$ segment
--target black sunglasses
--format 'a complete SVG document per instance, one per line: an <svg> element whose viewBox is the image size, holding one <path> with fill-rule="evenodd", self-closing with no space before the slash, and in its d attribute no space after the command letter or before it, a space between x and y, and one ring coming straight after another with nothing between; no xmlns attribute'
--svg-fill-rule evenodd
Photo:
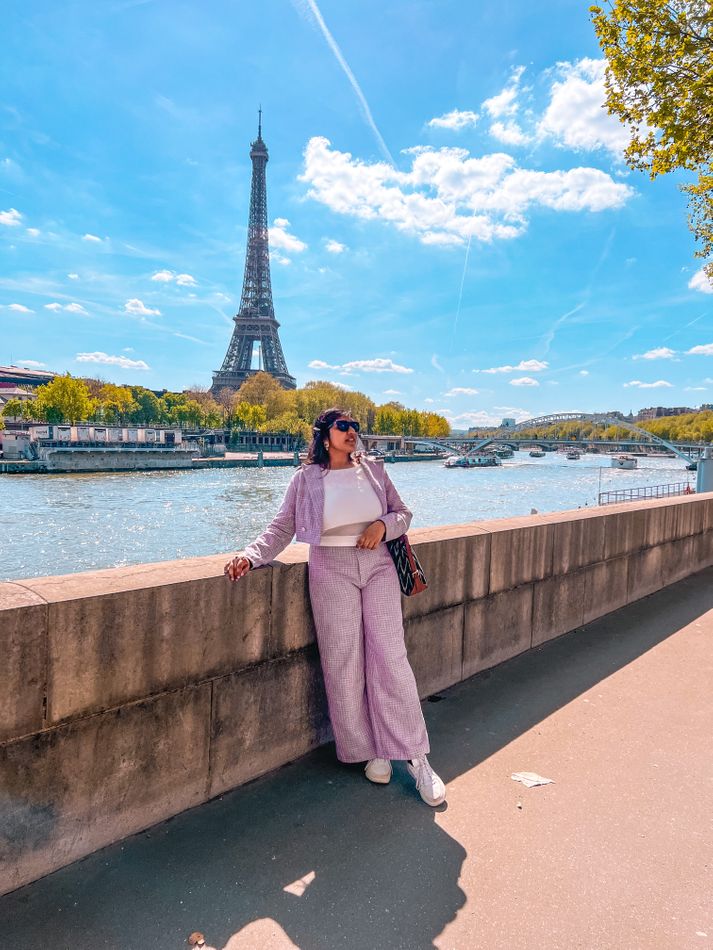
<svg viewBox="0 0 713 950"><path fill-rule="evenodd" d="M346 433L352 427L357 434L360 430L360 426L358 422L354 420L349 420L341 419L334 422L330 428L335 428L341 432Z"/></svg>

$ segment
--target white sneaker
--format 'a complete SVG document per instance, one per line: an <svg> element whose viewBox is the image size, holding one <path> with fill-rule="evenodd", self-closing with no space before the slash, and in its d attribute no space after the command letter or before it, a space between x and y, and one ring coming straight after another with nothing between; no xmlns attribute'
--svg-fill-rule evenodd
<svg viewBox="0 0 713 950"><path fill-rule="evenodd" d="M446 789L442 779L433 771L425 754L406 762L407 769L415 780L417 788L424 802L431 806L438 806L446 800Z"/></svg>
<svg viewBox="0 0 713 950"><path fill-rule="evenodd" d="M375 783L382 784L387 784L390 780L392 772L390 760L379 758L370 759L365 768L365 774L368 780Z"/></svg>

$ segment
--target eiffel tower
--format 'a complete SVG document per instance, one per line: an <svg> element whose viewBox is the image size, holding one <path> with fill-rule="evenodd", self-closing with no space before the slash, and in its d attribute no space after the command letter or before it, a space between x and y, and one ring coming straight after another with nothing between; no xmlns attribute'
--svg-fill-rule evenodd
<svg viewBox="0 0 713 950"><path fill-rule="evenodd" d="M268 151L261 134L261 110L259 110L258 138L251 143L252 174L246 262L240 307L233 319L235 324L230 342L221 368L213 373L212 393L224 388L237 390L244 381L260 370L252 367L254 343L259 342L261 368L270 374L286 389L296 389L296 379L289 374L278 334L279 322L275 319L271 287L267 215L266 170Z"/></svg>

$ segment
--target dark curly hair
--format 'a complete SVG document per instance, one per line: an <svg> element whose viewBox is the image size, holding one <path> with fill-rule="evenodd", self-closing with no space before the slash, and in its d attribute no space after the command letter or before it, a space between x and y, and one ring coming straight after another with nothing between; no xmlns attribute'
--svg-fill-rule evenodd
<svg viewBox="0 0 713 950"><path fill-rule="evenodd" d="M323 469L329 467L329 457L328 452L324 445L324 441L329 437L329 429L336 420L341 417L352 418L351 411L333 407L324 411L316 418L313 428L313 437L308 450L306 464L319 464Z"/></svg>

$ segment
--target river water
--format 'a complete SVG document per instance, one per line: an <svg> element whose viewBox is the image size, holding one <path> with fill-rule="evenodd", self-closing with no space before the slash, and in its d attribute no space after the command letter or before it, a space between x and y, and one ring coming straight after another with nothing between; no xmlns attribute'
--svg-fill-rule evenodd
<svg viewBox="0 0 713 950"><path fill-rule="evenodd" d="M0 580L61 574L130 564L236 551L261 532L278 508L293 468L235 469L189 471L50 475L0 475ZM608 456L592 454L571 462L555 452L536 460L521 452L498 468L447 470L438 461L389 464L388 473L414 514L413 528L529 514L534 507L539 513L596 505L599 491L689 481L695 486L695 474L687 472L681 459L639 458L636 471L611 470Z"/></svg>

